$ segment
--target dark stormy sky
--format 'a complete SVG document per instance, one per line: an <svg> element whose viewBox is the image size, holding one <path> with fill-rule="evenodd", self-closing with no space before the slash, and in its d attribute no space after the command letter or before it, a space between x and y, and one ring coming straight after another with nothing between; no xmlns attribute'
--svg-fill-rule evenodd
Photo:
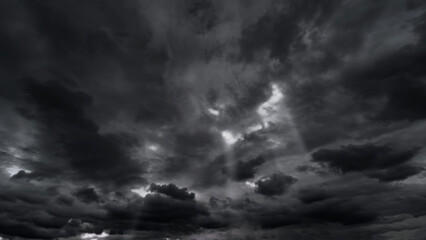
<svg viewBox="0 0 426 240"><path fill-rule="evenodd" d="M0 7L0 239L99 239L257 240L261 239L326 240L378 240L423 239L426 234L426 54L426 2L421 0L276 0L272 1L238 0L123 0L3 0Z"/></svg>

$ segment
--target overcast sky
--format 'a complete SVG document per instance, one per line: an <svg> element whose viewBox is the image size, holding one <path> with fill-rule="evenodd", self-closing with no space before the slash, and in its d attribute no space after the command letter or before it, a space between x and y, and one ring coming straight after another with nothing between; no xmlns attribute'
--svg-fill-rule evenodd
<svg viewBox="0 0 426 240"><path fill-rule="evenodd" d="M91 0L4 0L0 5L0 239L59 239L64 240L91 239L104 240L123 239L248 240L272 239L311 240L378 240L423 239L426 234L426 41L426 2L421 0L216 0Z"/></svg>

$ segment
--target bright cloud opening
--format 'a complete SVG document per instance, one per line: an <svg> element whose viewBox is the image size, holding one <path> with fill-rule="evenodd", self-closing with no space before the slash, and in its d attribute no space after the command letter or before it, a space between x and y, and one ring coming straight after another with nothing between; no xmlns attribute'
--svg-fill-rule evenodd
<svg viewBox="0 0 426 240"><path fill-rule="evenodd" d="M257 187L256 186L256 184L255 183L250 181L246 181L245 183L248 187L253 188Z"/></svg>
<svg viewBox="0 0 426 240"><path fill-rule="evenodd" d="M249 133L255 132L258 131L262 129L262 125L261 124L258 124L251 126L247 128L246 132Z"/></svg>
<svg viewBox="0 0 426 240"><path fill-rule="evenodd" d="M234 144L240 139L241 135L242 134L235 134L230 131L226 130L221 132L222 137L227 145L229 146Z"/></svg>
<svg viewBox="0 0 426 240"><path fill-rule="evenodd" d="M132 189L131 191L141 196L141 197L145 197L146 195L150 193L147 189L148 188L143 187L142 188L136 189Z"/></svg>
<svg viewBox="0 0 426 240"><path fill-rule="evenodd" d="M220 111L212 108L208 108L207 110L211 115L218 116L220 113Z"/></svg>
<svg viewBox="0 0 426 240"><path fill-rule="evenodd" d="M155 152L159 150L159 146L158 145L150 144L147 146L148 149L154 152Z"/></svg>
<svg viewBox="0 0 426 240"><path fill-rule="evenodd" d="M24 169L20 168L17 166L11 166L6 168L5 167L6 172L11 176L12 176L18 173L19 171L24 170L27 172L31 172Z"/></svg>
<svg viewBox="0 0 426 240"><path fill-rule="evenodd" d="M81 236L82 239L90 239L94 240L92 239L104 238L110 235L105 232L100 233L102 234L88 233L83 233Z"/></svg>
<svg viewBox="0 0 426 240"><path fill-rule="evenodd" d="M268 128L269 122L275 122L277 117L277 113L280 107L280 103L284 96L281 90L277 84L273 83L271 86L272 90L272 93L270 97L267 101L260 105L258 109L257 108L257 113L261 116L263 124L266 128L267 126Z"/></svg>

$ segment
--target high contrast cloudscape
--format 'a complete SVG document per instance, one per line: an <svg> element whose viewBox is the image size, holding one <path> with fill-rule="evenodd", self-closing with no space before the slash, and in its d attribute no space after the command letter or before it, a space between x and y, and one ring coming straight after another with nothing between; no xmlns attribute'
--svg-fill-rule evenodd
<svg viewBox="0 0 426 240"><path fill-rule="evenodd" d="M234 240L356 240L426 240L426 2L421 0L106 0L5 0L0 2L0 239L59 239L63 240L92 239L103 240L126 239Z"/></svg>

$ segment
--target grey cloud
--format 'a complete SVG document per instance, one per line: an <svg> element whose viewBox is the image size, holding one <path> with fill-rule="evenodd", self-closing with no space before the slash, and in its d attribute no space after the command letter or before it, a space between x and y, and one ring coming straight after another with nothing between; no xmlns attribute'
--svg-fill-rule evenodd
<svg viewBox="0 0 426 240"><path fill-rule="evenodd" d="M420 0L338 1L260 1L190 0L186 1L40 0L19 0L0 3L0 171L0 233L3 238L30 239L78 239L82 233L111 233L106 239L136 238L223 239L360 239L384 240L407 237L420 240L424 231L419 224L424 218L424 152L419 149L424 146L425 82L426 5ZM274 98L272 85L279 87L283 97L267 110L273 119L269 124L258 108ZM225 130L239 140L228 145L222 135Z"/></svg>
<svg viewBox="0 0 426 240"><path fill-rule="evenodd" d="M286 192L289 187L297 181L297 179L279 172L280 173L275 173L268 176L265 176L261 178L255 182L256 186L255 192L263 195L268 196L281 195Z"/></svg>
<svg viewBox="0 0 426 240"><path fill-rule="evenodd" d="M187 188L179 188L175 185L174 184L162 185L153 184L150 185L149 189L151 192L155 192L159 193L164 194L173 198L183 200L194 200L195 198L195 194L191 192L190 191L189 193Z"/></svg>
<svg viewBox="0 0 426 240"><path fill-rule="evenodd" d="M378 179L385 182L390 181L402 180L410 176L417 174L423 170L422 167L410 165L408 162L417 154L418 149L399 150L390 145L377 146L370 144L365 144L363 145L351 145L341 146L340 149L321 149L313 153L312 154L312 161L325 165L341 173L356 172L366 172L367 176Z"/></svg>

